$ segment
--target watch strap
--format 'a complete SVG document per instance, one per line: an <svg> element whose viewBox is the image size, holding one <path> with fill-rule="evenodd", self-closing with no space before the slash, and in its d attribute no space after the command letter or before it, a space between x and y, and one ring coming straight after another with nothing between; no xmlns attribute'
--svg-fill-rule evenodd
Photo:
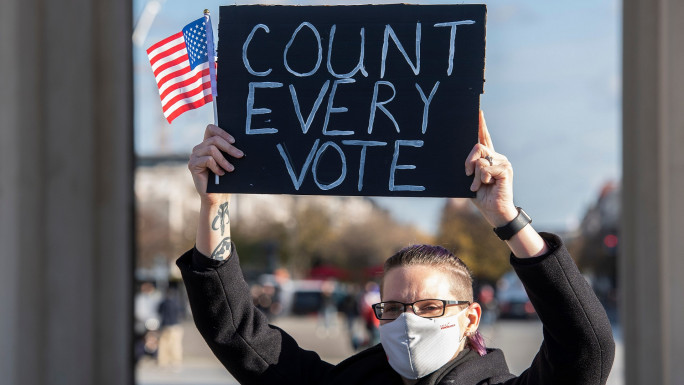
<svg viewBox="0 0 684 385"><path fill-rule="evenodd" d="M515 207L518 211L518 215L512 221L505 225L500 227L494 228L493 230L500 239L505 241L511 238L527 225L531 223L532 219L527 214L521 207Z"/></svg>

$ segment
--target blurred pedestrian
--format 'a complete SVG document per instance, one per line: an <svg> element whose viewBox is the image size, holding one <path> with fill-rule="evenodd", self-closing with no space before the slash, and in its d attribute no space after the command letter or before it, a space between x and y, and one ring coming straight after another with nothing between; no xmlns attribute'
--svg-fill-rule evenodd
<svg viewBox="0 0 684 385"><path fill-rule="evenodd" d="M494 288L488 284L484 284L480 286L478 294L478 302L482 308L482 312L481 325L490 325L494 323L498 317L498 305L497 301L495 297L495 293Z"/></svg>
<svg viewBox="0 0 684 385"><path fill-rule="evenodd" d="M380 340L379 330L378 330L380 323L373 311L372 305L379 302L381 298L378 284L372 280L366 283L365 288L360 305L361 314L367 334L364 346L368 347L376 345Z"/></svg>
<svg viewBox="0 0 684 385"><path fill-rule="evenodd" d="M327 337L331 335L335 335L339 332L338 328L337 317L338 310L335 298L335 292L336 282L331 279L324 280L321 285L321 298L320 307L318 313L318 326L316 332L319 337Z"/></svg>
<svg viewBox="0 0 684 385"><path fill-rule="evenodd" d="M182 346L183 332L183 328L181 322L185 312L185 309L175 288L169 288L163 300L159 306L159 312L161 319L161 332L159 340L159 348L157 356L158 366L165 367L178 368L182 364L183 344Z"/></svg>
<svg viewBox="0 0 684 385"><path fill-rule="evenodd" d="M134 301L134 330L135 340L134 345L136 362L145 357L156 357L158 349L158 344L160 321L158 310L159 305L163 299L162 293L150 282L142 282L139 291L136 295Z"/></svg>
<svg viewBox="0 0 684 385"><path fill-rule="evenodd" d="M346 293L340 305L340 310L345 316L347 331L352 348L355 352L361 345L363 339L359 337L355 327L360 314L359 309L359 301L358 303L359 290L357 285L350 285L347 289Z"/></svg>

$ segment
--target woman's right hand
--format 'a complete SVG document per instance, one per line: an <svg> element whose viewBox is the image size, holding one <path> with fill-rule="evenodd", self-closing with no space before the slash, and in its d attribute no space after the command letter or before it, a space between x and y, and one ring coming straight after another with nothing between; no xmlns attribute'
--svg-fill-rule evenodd
<svg viewBox="0 0 684 385"><path fill-rule="evenodd" d="M223 154L222 151L234 158L241 158L245 155L242 151L234 146L235 140L231 135L214 124L208 124L205 130L204 139L201 143L194 147L188 163L188 168L191 172L196 189L203 203L212 204L221 199L220 194L210 194L206 193L210 170L217 175L222 176L227 172L231 172L235 169L234 165L229 162Z"/></svg>

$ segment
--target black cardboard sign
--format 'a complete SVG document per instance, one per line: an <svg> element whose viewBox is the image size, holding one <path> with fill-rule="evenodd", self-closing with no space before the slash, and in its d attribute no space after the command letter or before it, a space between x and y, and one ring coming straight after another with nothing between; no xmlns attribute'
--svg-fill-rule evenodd
<svg viewBox="0 0 684 385"><path fill-rule="evenodd" d="M386 196L469 197L472 178L464 175L464 160L477 140L479 102L484 83L486 6L482 5L394 5L335 6L224 6L220 8L217 87L219 125L236 137L236 145L248 155L242 159L232 160L237 170L209 183L208 192Z"/></svg>

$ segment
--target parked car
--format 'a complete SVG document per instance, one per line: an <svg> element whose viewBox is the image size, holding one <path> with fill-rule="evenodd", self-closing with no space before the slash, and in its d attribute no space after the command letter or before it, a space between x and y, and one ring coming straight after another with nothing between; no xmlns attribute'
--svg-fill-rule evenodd
<svg viewBox="0 0 684 385"><path fill-rule="evenodd" d="M283 301L287 303L286 313L294 315L309 315L318 313L326 302L324 293L326 289L326 285L330 285L331 297L332 304L337 308L346 295L343 285L332 281L312 280L293 280L287 290L283 290Z"/></svg>
<svg viewBox="0 0 684 385"><path fill-rule="evenodd" d="M514 271L510 271L502 276L497 283L497 291L496 296L499 308L499 318L531 318L536 316L536 312L528 296L522 283Z"/></svg>

